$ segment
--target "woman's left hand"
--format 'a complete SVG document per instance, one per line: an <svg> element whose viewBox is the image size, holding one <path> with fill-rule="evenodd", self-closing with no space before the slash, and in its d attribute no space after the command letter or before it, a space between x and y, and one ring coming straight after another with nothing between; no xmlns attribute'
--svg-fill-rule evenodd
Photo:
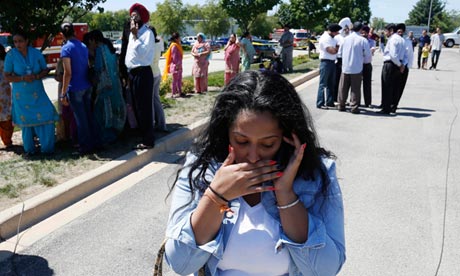
<svg viewBox="0 0 460 276"><path fill-rule="evenodd" d="M301 143L298 137L295 133L292 133L292 139L287 137L283 137L283 140L287 143L295 147L294 153L291 157L287 166L283 172L283 174L280 178L273 180L275 187L276 193L283 192L292 192L293 183L304 155L304 152L306 147L306 143L302 144Z"/></svg>

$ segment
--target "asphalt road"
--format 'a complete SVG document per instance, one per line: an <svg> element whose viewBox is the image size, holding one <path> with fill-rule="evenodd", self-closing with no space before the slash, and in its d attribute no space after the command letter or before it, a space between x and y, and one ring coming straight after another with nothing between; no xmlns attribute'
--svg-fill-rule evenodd
<svg viewBox="0 0 460 276"><path fill-rule="evenodd" d="M370 108L359 115L315 108L317 78L298 88L299 93L314 118L321 144L336 154L339 180L344 197L347 252L347 261L340 275L430 275L460 275L460 240L458 233L460 226L460 171L460 121L457 113L460 106L459 51L455 49L443 49L437 71L411 69L405 92L397 116L383 116L375 113L376 109ZM97 208L82 215L23 250L15 260L18 275L51 275L51 271L56 275L151 275L156 251L164 235L168 207L164 200L171 178L178 167L175 163L181 157L174 152L157 162L164 166L126 191L111 198ZM380 104L380 88L381 54L377 52L374 58L373 89L373 104ZM0 275L12 267L12 262L0 264Z"/></svg>

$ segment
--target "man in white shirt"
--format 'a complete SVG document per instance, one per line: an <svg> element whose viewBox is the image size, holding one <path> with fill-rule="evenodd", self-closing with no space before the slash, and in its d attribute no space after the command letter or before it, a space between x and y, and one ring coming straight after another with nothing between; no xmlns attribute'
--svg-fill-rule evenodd
<svg viewBox="0 0 460 276"><path fill-rule="evenodd" d="M350 18L349 17L345 17L340 20L338 24L339 24L342 29L340 30L338 35L333 38L337 41L337 44L340 48L343 43L345 37L346 37L350 34L350 30L353 26L353 25ZM342 57L340 53L341 52L338 52L336 58L336 79L334 88L333 93L333 101L338 103L339 86L342 70Z"/></svg>
<svg viewBox="0 0 460 276"><path fill-rule="evenodd" d="M403 63L405 67L402 73L398 93L394 94L393 101L391 107L391 113L396 113L396 111L403 93L406 83L408 78L409 70L412 66L414 53L413 50L413 40L410 36L404 39L405 45L405 52L402 63ZM399 36L403 37L406 30L406 25L403 23L401 23L396 26L397 32Z"/></svg>
<svg viewBox="0 0 460 276"><path fill-rule="evenodd" d="M363 38L360 33L360 32L364 25L360 22L354 22L351 34L345 38L343 43L339 49L339 53L342 57L342 73L340 79L338 101L339 99L338 111L345 111L345 104L348 96L348 92L351 88L350 104L351 108L351 113L356 114L360 113L359 107L360 103L362 74L364 59L368 59L371 55L367 39Z"/></svg>
<svg viewBox="0 0 460 276"><path fill-rule="evenodd" d="M154 34L146 24L149 20L149 12L143 5L136 3L129 10L131 19L130 26L130 32L125 61L129 74L131 92L133 95L133 99L138 126L142 136L142 141L133 148L136 149L148 149L154 147L154 134L152 112L152 94L154 81L151 66L154 57L155 49L155 41Z"/></svg>
<svg viewBox="0 0 460 276"><path fill-rule="evenodd" d="M430 70L432 69L436 70L437 65L442 47L442 45L444 42L444 36L442 33L440 27L436 28L436 33L431 36L431 60L432 66L431 64Z"/></svg>
<svg viewBox="0 0 460 276"><path fill-rule="evenodd" d="M338 24L332 24L328 26L328 30L324 32L319 41L320 74L320 78L317 96L316 107L323 109L328 109L328 107L334 107L332 92L334 88L336 80L336 70L335 65L336 55L339 48L335 39L334 38L339 32L341 28Z"/></svg>
<svg viewBox="0 0 460 276"><path fill-rule="evenodd" d="M400 88L401 78L406 66L403 64L403 60L405 53L405 40L395 32L396 25L392 24L388 24L385 28L385 33L388 38L388 40L384 50L383 57L384 63L382 69L382 97L381 110L376 113L390 115L394 94L396 96Z"/></svg>
<svg viewBox="0 0 460 276"><path fill-rule="evenodd" d="M371 55L365 58L364 57L363 70L363 92L364 104L366 107L370 107L372 103L372 69L373 71L372 62L372 57L376 48L376 41L369 35L371 28L365 25L361 31L361 34L368 42L369 51L371 52Z"/></svg>

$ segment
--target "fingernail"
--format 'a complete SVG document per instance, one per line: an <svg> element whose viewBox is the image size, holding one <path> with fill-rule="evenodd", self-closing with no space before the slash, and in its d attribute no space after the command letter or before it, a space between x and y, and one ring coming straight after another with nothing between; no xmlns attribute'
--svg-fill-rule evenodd
<svg viewBox="0 0 460 276"><path fill-rule="evenodd" d="M277 162L273 160L270 160L269 163L269 165L275 165Z"/></svg>
<svg viewBox="0 0 460 276"><path fill-rule="evenodd" d="M273 186L274 187L270 186L272 187L267 187L267 190L270 191L274 191L277 189Z"/></svg>
<svg viewBox="0 0 460 276"><path fill-rule="evenodd" d="M276 175L278 177L280 177L285 173L281 172L277 172Z"/></svg>

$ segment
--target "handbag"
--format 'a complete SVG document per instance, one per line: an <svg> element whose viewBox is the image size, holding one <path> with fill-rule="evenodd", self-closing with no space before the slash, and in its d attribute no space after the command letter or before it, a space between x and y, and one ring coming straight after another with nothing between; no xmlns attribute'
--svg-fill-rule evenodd
<svg viewBox="0 0 460 276"><path fill-rule="evenodd" d="M159 250L158 251L156 258L154 267L154 271L153 275L156 276L160 276L164 275L162 273L163 261L165 250L165 246L167 239L165 239L162 243ZM205 268L203 265L198 272L198 276L205 276Z"/></svg>

